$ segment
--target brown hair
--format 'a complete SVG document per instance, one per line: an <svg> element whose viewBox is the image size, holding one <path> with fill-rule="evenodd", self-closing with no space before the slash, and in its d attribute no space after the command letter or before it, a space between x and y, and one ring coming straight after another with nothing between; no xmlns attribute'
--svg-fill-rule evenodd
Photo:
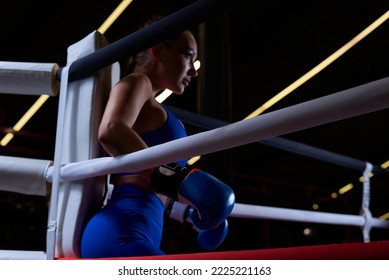
<svg viewBox="0 0 389 280"><path fill-rule="evenodd" d="M147 60L147 51L145 50L138 53L132 55L126 59L123 69L125 69L125 71L124 75L126 75L133 72L134 69L137 64L142 63ZM155 14L149 18L146 22L140 29L144 28L161 19L164 16L157 15ZM172 46L172 42L178 38L180 34L178 34L160 43L168 47ZM194 34L192 30L187 30L187 31L192 33L193 34Z"/></svg>

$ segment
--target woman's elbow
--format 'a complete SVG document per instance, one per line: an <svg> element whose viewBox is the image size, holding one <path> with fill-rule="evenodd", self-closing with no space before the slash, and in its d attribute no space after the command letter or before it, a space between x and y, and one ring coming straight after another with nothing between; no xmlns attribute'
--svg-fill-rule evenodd
<svg viewBox="0 0 389 280"><path fill-rule="evenodd" d="M120 125L117 124L112 122L108 122L110 123L102 124L100 126L98 132L98 141L103 145L108 143L112 141L112 140L113 139L120 129Z"/></svg>

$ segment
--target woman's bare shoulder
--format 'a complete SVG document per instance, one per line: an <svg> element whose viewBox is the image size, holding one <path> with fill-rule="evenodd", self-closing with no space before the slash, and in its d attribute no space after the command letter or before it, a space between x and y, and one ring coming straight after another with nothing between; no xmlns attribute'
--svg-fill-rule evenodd
<svg viewBox="0 0 389 280"><path fill-rule="evenodd" d="M111 95L116 93L120 93L121 94L126 93L132 95L136 92L135 96L139 94L144 95L145 92L147 96L152 93L152 86L151 82L149 78L146 74L140 73L132 73L122 78L113 88L111 92Z"/></svg>
<svg viewBox="0 0 389 280"><path fill-rule="evenodd" d="M129 74L121 79L122 80L118 82L121 83L119 82L129 83L135 83L139 84L150 85L151 87L151 82L149 78L146 74L138 72L134 72L134 73Z"/></svg>

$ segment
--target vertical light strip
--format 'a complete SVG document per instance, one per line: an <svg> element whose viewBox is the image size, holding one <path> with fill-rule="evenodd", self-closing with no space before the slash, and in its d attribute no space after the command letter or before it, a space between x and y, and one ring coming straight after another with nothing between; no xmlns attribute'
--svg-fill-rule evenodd
<svg viewBox="0 0 389 280"><path fill-rule="evenodd" d="M20 131L22 128L31 118L47 100L49 96L47 95L41 95L28 111L24 115L15 125L13 128L14 131ZM99 28L98 31L103 35L113 23L134 0L123 0ZM3 138L0 142L0 146L5 146L14 138L14 133L8 132Z"/></svg>
<svg viewBox="0 0 389 280"><path fill-rule="evenodd" d="M253 112L244 119L248 119L259 115L289 94L310 79L321 71L333 62L359 42L373 31L383 23L389 18L389 9L387 12L375 21L351 40L339 49L308 72L276 95Z"/></svg>

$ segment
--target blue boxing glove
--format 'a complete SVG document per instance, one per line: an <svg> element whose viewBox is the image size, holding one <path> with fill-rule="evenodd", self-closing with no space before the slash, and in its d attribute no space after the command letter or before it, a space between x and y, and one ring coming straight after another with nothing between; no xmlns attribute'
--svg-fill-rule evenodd
<svg viewBox="0 0 389 280"><path fill-rule="evenodd" d="M228 222L226 218L224 221L215 227L211 229L203 230L199 231L198 235L197 236L197 242L200 246L202 248L209 251L215 249L221 245L224 241L227 235L228 231Z"/></svg>
<svg viewBox="0 0 389 280"><path fill-rule="evenodd" d="M201 230L206 229L213 228L222 223L231 213L235 203L235 196L233 190L228 186L215 177L199 169L189 169L174 163L174 164L163 165L155 169L151 177L151 186L157 191L177 201L183 202L187 204L192 205L195 210L192 215L193 224Z"/></svg>
<svg viewBox="0 0 389 280"><path fill-rule="evenodd" d="M197 238L197 242L199 246L203 249L208 251L213 250L220 246L224 241L227 235L228 231L228 223L226 219L216 227L204 230L201 230L194 225L191 217L196 210L192 207L186 204L171 200L170 200L166 209L167 216L172 219L176 220L182 223L186 223L190 225L194 230L198 232Z"/></svg>

